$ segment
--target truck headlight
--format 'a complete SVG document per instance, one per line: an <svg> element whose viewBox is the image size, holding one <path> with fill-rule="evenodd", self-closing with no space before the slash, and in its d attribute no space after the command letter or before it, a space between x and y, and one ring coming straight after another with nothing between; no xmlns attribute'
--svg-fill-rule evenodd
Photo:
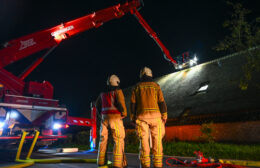
<svg viewBox="0 0 260 168"><path fill-rule="evenodd" d="M62 125L58 123L54 123L53 128L54 129L56 130L62 128Z"/></svg>
<svg viewBox="0 0 260 168"><path fill-rule="evenodd" d="M4 122L0 122L0 129L4 127L5 123Z"/></svg>
<svg viewBox="0 0 260 168"><path fill-rule="evenodd" d="M16 111L11 111L10 116L10 118L15 119L17 119L19 115L18 114Z"/></svg>

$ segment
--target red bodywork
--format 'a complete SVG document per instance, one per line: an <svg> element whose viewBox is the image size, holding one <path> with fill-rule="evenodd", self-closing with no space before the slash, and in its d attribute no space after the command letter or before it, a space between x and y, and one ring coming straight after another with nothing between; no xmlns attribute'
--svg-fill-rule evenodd
<svg viewBox="0 0 260 168"><path fill-rule="evenodd" d="M73 36L93 28L97 28L110 20L120 18L128 13L135 15L140 23L161 48L167 60L176 65L176 61L172 59L169 52L160 40L156 34L142 17L137 9L141 7L141 4L139 0L133 0L123 4L119 4L93 13L68 22L63 23L54 27L27 35L7 42L4 46L4 48L0 50L0 82L3 86L3 89L0 88L0 108L11 109L17 109L23 116L29 110L32 114L32 115L38 111L42 114L37 113L38 117L30 118L32 126L39 126L47 120L51 116L60 111L66 111L66 124L92 127L92 138L96 138L96 111L95 107L92 107L92 119L87 119L75 117L69 117L67 109L59 106L59 102L53 99L53 87L49 82L45 81L41 83L37 82L24 82L24 80L44 59L48 54L60 44L60 42ZM39 58L22 73L18 77L4 69L6 66L29 56L44 49L48 49L45 55Z"/></svg>

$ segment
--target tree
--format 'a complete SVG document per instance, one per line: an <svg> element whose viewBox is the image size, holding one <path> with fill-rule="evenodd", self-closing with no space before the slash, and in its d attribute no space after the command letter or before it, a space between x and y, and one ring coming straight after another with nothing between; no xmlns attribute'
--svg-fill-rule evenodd
<svg viewBox="0 0 260 168"><path fill-rule="evenodd" d="M253 77L256 73L260 71L260 29L259 25L260 21L260 17L256 17L250 24L247 20L247 16L251 11L244 8L242 4L237 2L234 3L227 0L227 4L231 6L233 12L231 15L230 19L224 22L223 27L228 29L230 31L230 35L226 36L214 49L217 51L222 51L239 52L246 55L247 61L242 67L244 74L240 81L239 87L243 90L247 90L249 83L251 83ZM258 83L253 83L259 88L260 90L260 86Z"/></svg>

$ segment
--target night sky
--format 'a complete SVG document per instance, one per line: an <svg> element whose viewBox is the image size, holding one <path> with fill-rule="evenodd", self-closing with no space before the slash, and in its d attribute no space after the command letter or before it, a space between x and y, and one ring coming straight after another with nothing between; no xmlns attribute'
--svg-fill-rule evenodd
<svg viewBox="0 0 260 168"><path fill-rule="evenodd" d="M125 88L135 84L139 79L139 72L141 67L146 66L150 67L153 71L154 76L157 77L174 72L173 66L163 58L161 50L140 25L134 16L129 14L119 19L113 20L96 29L89 30L65 41L50 54L47 58L25 81L40 81L47 80L53 84L55 99L59 99L61 104L65 104L73 116L88 116L90 102L95 100L99 94L106 86L106 80L109 75L115 73L121 78L121 87ZM224 0L184 0L180 1L174 0L146 0L145 5L140 12L154 30L170 52L173 57L187 51L196 52L200 63L205 62L223 56L223 54L214 52L212 48L219 40L223 39L227 32L223 29L222 24L229 16L230 12L230 8L226 5ZM79 1L51 0L0 0L0 43L1 43L41 30L55 26L59 24L88 14L124 1L113 0L83 0ZM37 57L43 53L41 52L16 63L6 68L16 74L18 74ZM244 1L245 7L252 10L251 18L259 14L260 1L256 0Z"/></svg>

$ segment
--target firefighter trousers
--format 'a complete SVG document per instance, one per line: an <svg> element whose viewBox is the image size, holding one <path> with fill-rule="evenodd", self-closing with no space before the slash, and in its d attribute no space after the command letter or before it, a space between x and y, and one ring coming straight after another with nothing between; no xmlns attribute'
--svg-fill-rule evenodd
<svg viewBox="0 0 260 168"><path fill-rule="evenodd" d="M164 137L165 133L165 128L164 124L161 119L162 118L156 118L152 119L137 119L136 122L136 129L140 142L140 151L139 156L141 163L141 167L144 168L149 168L151 163L150 158L150 147L149 143L150 133L151 133L152 150L153 158L153 163L154 167L158 168L162 168L163 166L163 153L162 138Z"/></svg>
<svg viewBox="0 0 260 168"><path fill-rule="evenodd" d="M98 165L101 166L106 165L107 163L107 158L106 153L107 149L108 137L108 130L110 129L111 131L114 143L113 156L113 167L116 167L121 168L127 165L126 156L125 158L124 149L124 145L125 131L122 119L120 118L112 118L108 119L104 119L101 121L100 134L100 138L98 156Z"/></svg>

